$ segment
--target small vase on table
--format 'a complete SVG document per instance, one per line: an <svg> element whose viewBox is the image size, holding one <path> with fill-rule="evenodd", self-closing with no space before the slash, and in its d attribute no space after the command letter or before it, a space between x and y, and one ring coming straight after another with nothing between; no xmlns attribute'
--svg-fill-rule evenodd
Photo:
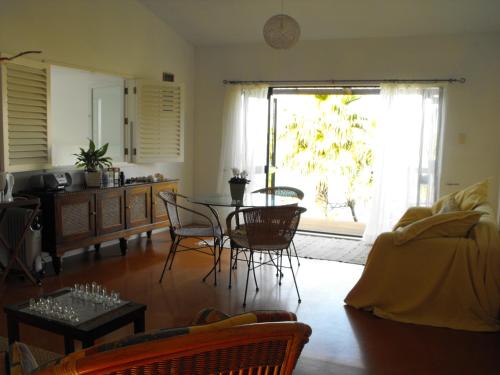
<svg viewBox="0 0 500 375"><path fill-rule="evenodd" d="M248 173L244 170L240 172L237 168L232 168L233 176L229 181L231 197L233 201L242 201L243 199L246 185L251 181L247 179Z"/></svg>

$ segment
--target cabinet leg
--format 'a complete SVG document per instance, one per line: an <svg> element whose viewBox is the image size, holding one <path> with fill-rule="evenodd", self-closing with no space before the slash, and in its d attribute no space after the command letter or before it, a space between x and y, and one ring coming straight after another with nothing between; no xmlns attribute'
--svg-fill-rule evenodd
<svg viewBox="0 0 500 375"><path fill-rule="evenodd" d="M121 238L119 239L120 243L120 247L121 253L123 256L126 255L127 251L127 239L125 238Z"/></svg>
<svg viewBox="0 0 500 375"><path fill-rule="evenodd" d="M61 258L57 256L52 256L52 262L54 270L57 276L58 274L59 276L61 269Z"/></svg>
<svg viewBox="0 0 500 375"><path fill-rule="evenodd" d="M148 231L146 232L148 240L149 239L151 239L152 233L151 229L150 231Z"/></svg>

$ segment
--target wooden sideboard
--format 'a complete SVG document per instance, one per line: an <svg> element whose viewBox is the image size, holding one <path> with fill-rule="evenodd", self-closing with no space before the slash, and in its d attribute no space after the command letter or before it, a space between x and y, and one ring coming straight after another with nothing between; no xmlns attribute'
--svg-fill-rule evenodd
<svg viewBox="0 0 500 375"><path fill-rule="evenodd" d="M146 232L149 238L153 229L169 226L168 218L165 207L158 195L161 191L177 191L177 180L169 180L164 182L132 184L116 187L88 188L77 186L71 187L61 191L45 192L30 192L40 197L42 205L42 244L43 250L51 255L56 273L60 273L61 263L61 257L65 251L93 245L98 253L102 242L119 239L122 255L126 255L127 245L127 238L132 235Z"/></svg>

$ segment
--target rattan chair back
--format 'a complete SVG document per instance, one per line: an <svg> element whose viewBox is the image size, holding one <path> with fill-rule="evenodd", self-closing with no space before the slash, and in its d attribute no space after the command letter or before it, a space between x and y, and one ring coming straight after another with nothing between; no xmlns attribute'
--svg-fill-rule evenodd
<svg viewBox="0 0 500 375"><path fill-rule="evenodd" d="M165 204L168 217L170 224L170 226L174 228L178 228L182 226L181 223L178 212L177 203L177 194L171 191L163 191L158 194Z"/></svg>
<svg viewBox="0 0 500 375"><path fill-rule="evenodd" d="M300 220L300 215L307 209L293 205L291 206L263 207L245 209L240 211L244 219L246 236L248 243L248 247L254 250L279 250L288 248L295 234Z"/></svg>
<svg viewBox="0 0 500 375"><path fill-rule="evenodd" d="M80 358L70 359L35 373L39 375L58 374L114 374L118 375L133 374L167 374L186 375L233 374L275 374L286 375L292 373L298 358L311 333L310 326L296 322L275 322L251 324L205 332L194 333L138 344L104 352L100 352Z"/></svg>
<svg viewBox="0 0 500 375"><path fill-rule="evenodd" d="M300 189L292 187L284 186L277 186L273 187L268 187L259 189L254 191L253 193L258 193L271 194L275 195L282 196L297 198L301 200L304 198L304 194Z"/></svg>

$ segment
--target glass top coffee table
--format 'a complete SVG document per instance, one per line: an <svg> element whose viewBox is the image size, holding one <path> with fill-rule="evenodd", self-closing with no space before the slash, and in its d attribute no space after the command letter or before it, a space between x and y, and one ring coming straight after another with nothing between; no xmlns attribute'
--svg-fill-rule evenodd
<svg viewBox="0 0 500 375"><path fill-rule="evenodd" d="M19 323L30 325L38 328L64 336L65 352L67 354L74 351L74 340L78 340L82 342L82 347L86 348L94 345L94 341L99 338L130 323L134 324L134 333L140 333L145 331L145 315L146 305L141 304L130 301L126 301L113 308L108 311L100 311L94 316L79 323L71 322L49 317L43 316L29 309L29 300L21 303L12 305L5 306L4 310L7 319L8 337L9 344L20 340L19 333ZM43 296L57 299L67 298L71 292L69 288L65 288Z"/></svg>

